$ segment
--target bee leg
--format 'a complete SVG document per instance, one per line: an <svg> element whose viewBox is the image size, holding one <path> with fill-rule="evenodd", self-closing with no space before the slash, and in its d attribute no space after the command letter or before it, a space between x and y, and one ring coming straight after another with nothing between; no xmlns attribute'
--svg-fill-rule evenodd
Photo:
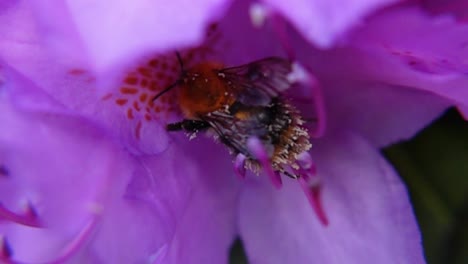
<svg viewBox="0 0 468 264"><path fill-rule="evenodd" d="M321 195L321 184L318 177L316 170L315 164L312 159L308 152L304 152L299 154L297 160L300 167L299 172L299 176L298 181L300 186L307 198L310 204L318 218L323 225L328 225L328 219L325 212L322 204Z"/></svg>
<svg viewBox="0 0 468 264"><path fill-rule="evenodd" d="M272 183L276 188L281 188L282 184L281 176L280 175L278 171L276 171L272 168L270 160L267 152L262 142L256 137L250 137L247 141L247 146L249 150L252 154L259 162L266 173L269 176Z"/></svg>
<svg viewBox="0 0 468 264"><path fill-rule="evenodd" d="M193 120L185 119L181 121L176 123L167 124L166 126L166 130L169 131L181 131L181 130L192 133L195 133L199 131L207 129L211 127L209 123L205 121L199 120Z"/></svg>
<svg viewBox="0 0 468 264"><path fill-rule="evenodd" d="M283 169L279 171L282 173L282 174L287 176L293 179L294 179L296 180L300 177L295 174L293 174Z"/></svg>

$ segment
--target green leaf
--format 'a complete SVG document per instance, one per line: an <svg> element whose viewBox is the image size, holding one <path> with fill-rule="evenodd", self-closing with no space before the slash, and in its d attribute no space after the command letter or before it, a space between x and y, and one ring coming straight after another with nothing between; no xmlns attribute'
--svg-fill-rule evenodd
<svg viewBox="0 0 468 264"><path fill-rule="evenodd" d="M423 236L423 241L428 263L432 264L447 263L468 263L468 123L461 118L455 110L451 109L442 117L409 141L394 145L383 151L407 184L414 207Z"/></svg>

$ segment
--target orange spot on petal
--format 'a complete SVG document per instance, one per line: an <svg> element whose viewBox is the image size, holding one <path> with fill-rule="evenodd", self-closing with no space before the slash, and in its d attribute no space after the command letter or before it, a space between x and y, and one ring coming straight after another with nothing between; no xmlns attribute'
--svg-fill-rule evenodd
<svg viewBox="0 0 468 264"><path fill-rule="evenodd" d="M148 95L144 93L140 95L140 98L139 98L141 102L145 102L148 96Z"/></svg>
<svg viewBox="0 0 468 264"><path fill-rule="evenodd" d="M124 79L124 81L125 83L130 85L134 85L138 83L138 78L136 77L130 76Z"/></svg>
<svg viewBox="0 0 468 264"><path fill-rule="evenodd" d="M150 60L148 64L149 66L153 67L157 67L159 63L160 62L156 59L152 59L154 60Z"/></svg>
<svg viewBox="0 0 468 264"><path fill-rule="evenodd" d="M128 102L128 99L124 99L120 98L121 99L117 99L116 102L115 100L116 104L123 106L124 105Z"/></svg>
<svg viewBox="0 0 468 264"><path fill-rule="evenodd" d="M133 119L134 118L133 111L131 108L128 108L127 112L127 116L129 119Z"/></svg>
<svg viewBox="0 0 468 264"><path fill-rule="evenodd" d="M147 121L151 121L151 116L149 114L145 114L145 118Z"/></svg>
<svg viewBox="0 0 468 264"><path fill-rule="evenodd" d="M153 82L150 83L150 85L149 89L153 91L159 90L158 89L157 83L153 81Z"/></svg>
<svg viewBox="0 0 468 264"><path fill-rule="evenodd" d="M120 90L121 93L126 94L135 94L139 91L137 89L133 88L126 87L122 87Z"/></svg>
<svg viewBox="0 0 468 264"><path fill-rule="evenodd" d="M142 75L147 77L151 77L151 72L148 68L140 67L138 68L138 72Z"/></svg>
<svg viewBox="0 0 468 264"><path fill-rule="evenodd" d="M141 87L147 87L148 85L148 80L146 79L142 79L140 83Z"/></svg>
<svg viewBox="0 0 468 264"><path fill-rule="evenodd" d="M133 106L135 109L136 110L139 112L141 109L137 101L134 101L133 104Z"/></svg>
<svg viewBox="0 0 468 264"><path fill-rule="evenodd" d="M165 74L163 72L159 72L156 74L156 78L161 79L161 80L165 78Z"/></svg>
<svg viewBox="0 0 468 264"><path fill-rule="evenodd" d="M73 75L81 75L85 73L86 71L83 69L72 69L68 71L68 74Z"/></svg>
<svg viewBox="0 0 468 264"><path fill-rule="evenodd" d="M140 139L141 129L142 125L141 121L139 121L136 126L135 129L135 135L137 139Z"/></svg>
<svg viewBox="0 0 468 264"><path fill-rule="evenodd" d="M100 99L104 100L107 100L111 98L112 97L112 93L109 93L105 95Z"/></svg>

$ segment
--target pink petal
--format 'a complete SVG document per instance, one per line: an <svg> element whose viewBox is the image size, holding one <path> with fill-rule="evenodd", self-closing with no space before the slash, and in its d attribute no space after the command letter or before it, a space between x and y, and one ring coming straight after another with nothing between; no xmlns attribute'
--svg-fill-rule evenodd
<svg viewBox="0 0 468 264"><path fill-rule="evenodd" d="M10 210L19 213L23 211L25 203L30 205L42 226L38 228L26 227L16 223L0 222L0 233L5 234L12 249L14 259L23 262L46 262L66 254L66 249L90 221L97 220L99 213L93 209L100 206L104 203L108 188L112 188L111 177L117 178L121 177L120 171L115 170L116 165L123 162L117 158L118 151L110 144L105 135L84 119L71 115L48 112L30 112L22 110L8 102L4 95L0 101L1 114L0 123L4 124L0 132L0 162L8 171L8 176L1 179L1 204ZM83 236L82 243L90 236Z"/></svg>
<svg viewBox="0 0 468 264"><path fill-rule="evenodd" d="M397 2L397 0L318 0L311 1L303 0L286 1L275 0L263 0L265 4L270 5L279 13L285 16L302 34L306 39L321 47L329 47L348 30L362 22L363 17L376 10L392 3Z"/></svg>
<svg viewBox="0 0 468 264"><path fill-rule="evenodd" d="M240 196L239 227L241 236L251 263L424 263L419 232L405 188L394 171L375 149L361 138L350 134L341 134L318 141L313 150L314 158L317 163L319 175L323 181L323 204L330 221L328 226L323 226L316 217L304 197L297 182L291 180L286 182L283 190L277 191L264 181L251 181Z"/></svg>
<svg viewBox="0 0 468 264"><path fill-rule="evenodd" d="M179 191L167 196L166 205L173 213L175 217L165 228L174 226L174 232L164 248L155 255L155 263L227 263L227 253L235 235L235 225L237 197L239 188L238 180L232 171L232 163L228 153L224 147L213 143L212 140L198 139L187 142L187 138L182 135L174 135L176 138L175 149L180 149L171 160L171 166L178 168L187 167L195 170L185 173L181 171L168 176L170 181L185 182L189 188ZM182 208L171 206L175 197L183 196L187 198ZM166 191L171 185L164 184L158 188ZM178 212L174 210L184 209Z"/></svg>
<svg viewBox="0 0 468 264"><path fill-rule="evenodd" d="M468 27L455 23L443 18L430 18L414 8L396 8L382 13L369 20L368 25L350 35L350 41L342 46L326 51L318 50L310 50L301 54L305 61L309 63L324 89L329 123L332 127L347 127L358 131L367 137L377 146L384 146L410 137L438 116L443 110L452 105L464 109L468 103L467 84L465 65L461 58L465 57L466 50L462 44ZM306 43L298 44L298 50L304 50Z"/></svg>
<svg viewBox="0 0 468 264"><path fill-rule="evenodd" d="M447 99L454 104L462 107L468 105L468 92L465 88L468 83L466 76L468 72L468 64L463 60L468 54L467 44L468 25L457 23L451 18L447 16L431 17L415 7L412 8L397 8L381 14L370 20L368 26L357 32L350 45L360 51L364 50L375 58L375 65L362 64L362 72L366 71L375 78L391 84L415 88L431 92ZM379 67L374 67L378 62Z"/></svg>
<svg viewBox="0 0 468 264"><path fill-rule="evenodd" d="M417 0L422 7L430 12L434 14L446 14L446 13L454 15L459 21L468 22L468 1L464 0L452 0L448 1L444 0Z"/></svg>
<svg viewBox="0 0 468 264"><path fill-rule="evenodd" d="M113 260L131 263L138 261L149 261L152 255L167 243L175 228L169 229L169 225L175 223L175 216L167 217L168 213L162 210L156 210L151 201L135 199L132 189L128 186L131 179L147 179L149 172L152 178L156 177L171 176L177 173L192 175L189 164L177 163L173 155L166 154L152 160L145 160L144 156L137 158L129 158L128 153L123 153L120 146L113 146L109 141L110 136L93 127L95 123L71 111L43 92L26 78L4 64L0 72L4 83L0 88L2 114L0 122L7 125L0 132L0 164L8 176L0 178L2 194L0 203L10 210L20 214L26 202L31 203L45 228L32 228L19 225L4 225L0 221L0 234L5 234L8 242L13 250L13 256L15 260L41 263L55 259L66 260L70 258L86 262L101 260ZM152 190L153 199L160 203L167 202L172 205L176 205L177 194L186 191L187 182L182 187L176 186L170 190L168 185L145 185ZM176 208L180 216L183 212L183 204ZM152 164L152 171L143 165L147 162ZM187 202L187 195L179 197L181 202ZM142 191L141 195L148 194ZM180 169L174 172L174 168Z"/></svg>
<svg viewBox="0 0 468 264"><path fill-rule="evenodd" d="M342 75L352 70L356 63L351 62L358 58L362 62L366 56L351 56L349 65L335 69L334 76L318 75L323 86L327 110L328 129L341 128L347 128L360 133L377 147L386 146L396 142L410 138L435 119L447 108L451 105L450 101L430 93L403 86L390 84L386 81L374 80L372 76L364 80L357 78ZM341 56L343 65L346 59ZM379 62L370 62L376 66ZM336 58L326 57L332 61Z"/></svg>
<svg viewBox="0 0 468 264"><path fill-rule="evenodd" d="M63 39L78 39L88 53L91 60L97 68L101 70L146 54L149 52L170 50L176 47L187 46L201 41L204 37L205 27L215 19L220 17L227 5L228 1L218 0L210 0L198 1L188 6L186 1L156 1L140 0L128 2L124 0L114 1L94 1L68 1L64 3L60 1L41 1L33 4L35 13L38 18L40 28L48 33L46 40L56 46L60 46Z"/></svg>
<svg viewBox="0 0 468 264"><path fill-rule="evenodd" d="M65 60L49 52L48 47L37 39L38 31L30 17L32 12L29 7L24 5L14 5L0 16L0 22L4 22L10 26L0 28L0 32L4 37L0 39L0 58L14 69L11 71L21 73L32 86L41 89L40 94L47 95L67 109L88 117L100 123L108 129L109 133L121 141L131 152L139 154L143 153L150 154L159 153L167 147L168 140L162 124L166 117L156 113L154 108L148 108L149 101L155 92L139 87L132 88L136 93L124 95L120 89L127 86L124 82L127 74L148 58L144 58L124 67L117 67L100 76L91 71L85 63L79 59L69 58ZM9 89L14 95L15 100L21 100L21 104L32 109L38 107L35 97L27 87L31 85ZM163 87L166 83L155 83L157 87ZM120 100L126 100L126 104L119 104ZM77 54L83 55L78 49ZM142 94L146 96L145 101Z"/></svg>

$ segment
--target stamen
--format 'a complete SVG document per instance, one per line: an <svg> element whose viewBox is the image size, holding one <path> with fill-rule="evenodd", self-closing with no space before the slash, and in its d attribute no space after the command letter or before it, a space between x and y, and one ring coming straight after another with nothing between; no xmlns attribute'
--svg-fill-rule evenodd
<svg viewBox="0 0 468 264"><path fill-rule="evenodd" d="M244 179L246 175L245 163L246 161L246 156L241 153L239 153L236 157L234 163L234 170L236 174L240 179Z"/></svg>
<svg viewBox="0 0 468 264"><path fill-rule="evenodd" d="M247 142L247 146L250 151L253 155L258 160L265 172L269 177L273 185L277 188L281 188L282 184L281 178L279 173L274 170L273 169L267 152L265 148L261 142L257 137L250 137Z"/></svg>
<svg viewBox="0 0 468 264"><path fill-rule="evenodd" d="M323 225L328 225L328 219L323 208L321 200L321 186L317 175L315 163L313 161L309 153L307 151L302 153L297 156L297 161L300 167L300 176L298 180L301 187L309 202L318 218Z"/></svg>
<svg viewBox="0 0 468 264"><path fill-rule="evenodd" d="M293 64L292 62L292 70L287 76L288 82L293 83L308 83L310 78L309 75L309 74L305 68L299 63L298 62L294 62Z"/></svg>
<svg viewBox="0 0 468 264"><path fill-rule="evenodd" d="M309 153L305 151L304 151L297 156L297 159L296 159L300 167L306 170L308 170L315 166L313 165L315 165ZM314 172L315 174L315 171Z"/></svg>
<svg viewBox="0 0 468 264"><path fill-rule="evenodd" d="M6 263L10 263L13 252L6 238L2 235L0 235L0 260L6 262Z"/></svg>
<svg viewBox="0 0 468 264"><path fill-rule="evenodd" d="M295 56L294 50L291 43L288 38L288 32L287 23L281 14L274 13L270 16L273 25L273 29L275 32L278 38L280 43L285 51L288 57L291 61L294 61L296 57Z"/></svg>
<svg viewBox="0 0 468 264"><path fill-rule="evenodd" d="M56 264L64 263L72 256L76 253L87 240L90 236L97 222L97 216L93 216L93 218L87 222L84 226L73 240L67 245L66 246L59 256L53 260L47 262L47 263Z"/></svg>
<svg viewBox="0 0 468 264"><path fill-rule="evenodd" d="M322 205L321 196L321 188L320 184L316 183L316 184L309 185L303 177L300 177L298 180L300 185L308 200L314 211L321 223L325 226L327 226L329 222Z"/></svg>
<svg viewBox="0 0 468 264"><path fill-rule="evenodd" d="M42 225L39 220L35 211L31 204L28 203L28 205L24 213L20 215L11 211L5 207L0 203L0 221L3 220L14 222L20 224L27 226L34 227L42 227Z"/></svg>

